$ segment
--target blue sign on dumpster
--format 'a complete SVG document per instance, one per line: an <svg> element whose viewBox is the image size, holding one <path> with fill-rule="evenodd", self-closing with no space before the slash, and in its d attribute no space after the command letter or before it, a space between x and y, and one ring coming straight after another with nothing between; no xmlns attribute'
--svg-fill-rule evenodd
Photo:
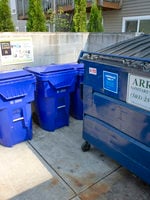
<svg viewBox="0 0 150 200"><path fill-rule="evenodd" d="M108 71L103 71L103 87L104 89L114 93L118 93L118 75L117 73L113 73Z"/></svg>

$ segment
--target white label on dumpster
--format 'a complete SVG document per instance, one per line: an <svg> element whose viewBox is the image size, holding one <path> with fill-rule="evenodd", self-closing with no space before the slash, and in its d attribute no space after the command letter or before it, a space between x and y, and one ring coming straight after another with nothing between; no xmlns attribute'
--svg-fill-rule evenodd
<svg viewBox="0 0 150 200"><path fill-rule="evenodd" d="M131 104L137 106L146 110L150 111L150 78L138 76L130 74L128 76L128 84L127 93L127 97L126 101Z"/></svg>
<svg viewBox="0 0 150 200"><path fill-rule="evenodd" d="M97 75L97 68L89 67L89 74L96 75Z"/></svg>

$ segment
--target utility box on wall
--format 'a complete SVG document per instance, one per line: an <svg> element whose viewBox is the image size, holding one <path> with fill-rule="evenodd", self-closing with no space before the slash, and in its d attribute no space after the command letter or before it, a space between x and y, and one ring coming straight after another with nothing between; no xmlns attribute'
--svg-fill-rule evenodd
<svg viewBox="0 0 150 200"><path fill-rule="evenodd" d="M150 103L150 35L143 35L111 46L99 52L88 52L82 51L79 58L79 63L84 63L84 76L83 99L84 110L83 129L83 137L86 141L82 146L82 150L86 151L90 149L90 145L93 145L107 154L122 165L140 177L148 183L150 183Z"/></svg>

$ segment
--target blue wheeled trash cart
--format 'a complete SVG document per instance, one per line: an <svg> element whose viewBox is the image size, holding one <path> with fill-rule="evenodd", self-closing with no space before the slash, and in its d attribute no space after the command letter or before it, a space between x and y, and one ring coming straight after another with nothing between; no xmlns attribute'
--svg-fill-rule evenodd
<svg viewBox="0 0 150 200"><path fill-rule="evenodd" d="M88 151L92 145L101 150L109 156L138 176L142 178L146 182L150 184L150 35L142 35L132 39L118 43L98 52L89 52L81 51L79 58L79 63L84 63L84 75L83 98L84 115L83 120L83 137L85 142L82 146L82 151Z"/></svg>
<svg viewBox="0 0 150 200"><path fill-rule="evenodd" d="M65 64L53 64L55 65L51 65L36 67L25 67L25 70L27 70L31 72L36 76L37 82L36 88L35 103L35 113L37 116L39 123L40 127L44 129L49 131L53 131L64 126L68 126L69 124L70 99L70 93L74 91L75 87L76 75L77 73L73 66Z"/></svg>
<svg viewBox="0 0 150 200"><path fill-rule="evenodd" d="M35 85L36 80L32 73L22 70L12 70L14 71L10 71L2 72L0 74L0 144L9 147L26 140L32 139L32 120L31 103L34 99Z"/></svg>

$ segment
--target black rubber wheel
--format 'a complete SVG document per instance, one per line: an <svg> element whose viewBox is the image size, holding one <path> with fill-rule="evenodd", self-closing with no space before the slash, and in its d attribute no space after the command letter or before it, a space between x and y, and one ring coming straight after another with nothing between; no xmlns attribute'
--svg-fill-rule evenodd
<svg viewBox="0 0 150 200"><path fill-rule="evenodd" d="M85 152L90 150L91 146L86 140L81 146L82 151Z"/></svg>

